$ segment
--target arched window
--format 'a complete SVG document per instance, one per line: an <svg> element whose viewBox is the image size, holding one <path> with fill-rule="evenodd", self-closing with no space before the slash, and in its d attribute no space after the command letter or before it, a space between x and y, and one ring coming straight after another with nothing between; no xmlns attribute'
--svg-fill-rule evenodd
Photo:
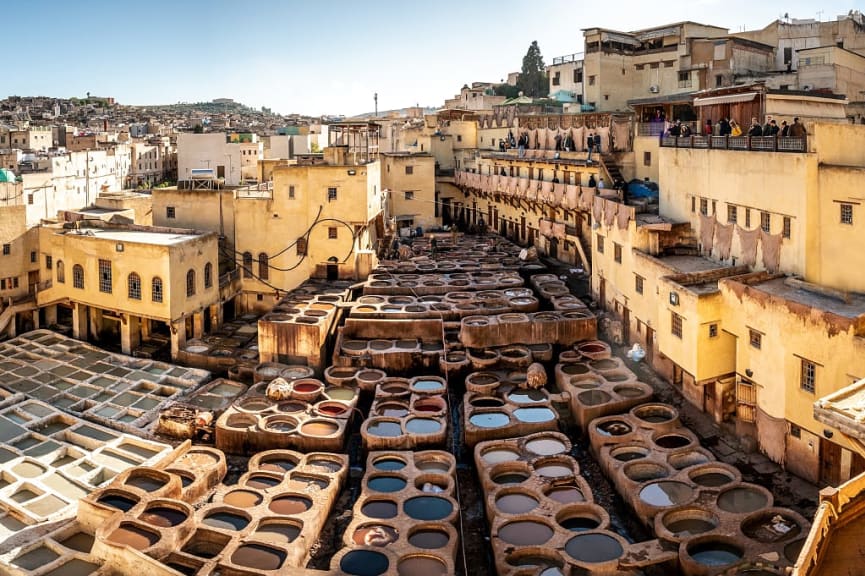
<svg viewBox="0 0 865 576"><path fill-rule="evenodd" d="M79 289L84 289L84 270L82 266L78 264L73 266L73 287Z"/></svg>
<svg viewBox="0 0 865 576"><path fill-rule="evenodd" d="M269 274L268 255L265 253L260 253L258 260L259 265L258 274L260 280L266 280L269 278Z"/></svg>
<svg viewBox="0 0 865 576"><path fill-rule="evenodd" d="M187 272L186 279L186 287L187 297L190 297L196 294L195 277L195 272L192 268Z"/></svg>
<svg viewBox="0 0 865 576"><path fill-rule="evenodd" d="M141 300L142 297L141 292L141 278L137 273L133 272L128 277L128 298L136 300Z"/></svg>
<svg viewBox="0 0 865 576"><path fill-rule="evenodd" d="M212 271L213 271L212 263L208 262L204 268L204 283L205 289L211 288L213 283L213 275Z"/></svg>
<svg viewBox="0 0 865 576"><path fill-rule="evenodd" d="M62 260L58 260L56 266L56 277L58 283L65 283L65 271L64 264Z"/></svg>
<svg viewBox="0 0 865 576"><path fill-rule="evenodd" d="M159 303L163 302L163 285L162 281L160 277L153 277L151 286L152 300L154 302Z"/></svg>
<svg viewBox="0 0 865 576"><path fill-rule="evenodd" d="M243 278L251 278L252 274L253 258L251 252L244 252L242 256Z"/></svg>

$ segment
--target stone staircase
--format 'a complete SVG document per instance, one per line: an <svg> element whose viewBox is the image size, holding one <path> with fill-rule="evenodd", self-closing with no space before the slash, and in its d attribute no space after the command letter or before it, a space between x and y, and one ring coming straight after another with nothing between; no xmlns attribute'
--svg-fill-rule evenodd
<svg viewBox="0 0 865 576"><path fill-rule="evenodd" d="M608 187L612 187L618 180L625 181L616 160L614 156L607 154L601 156L601 165L607 175Z"/></svg>

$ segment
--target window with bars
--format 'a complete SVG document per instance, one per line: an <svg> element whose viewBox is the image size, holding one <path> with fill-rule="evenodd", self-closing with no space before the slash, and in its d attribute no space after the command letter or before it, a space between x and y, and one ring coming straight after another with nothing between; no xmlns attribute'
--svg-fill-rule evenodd
<svg viewBox="0 0 865 576"><path fill-rule="evenodd" d="M727 204L727 220L728 224L733 224L737 223L738 217L738 206Z"/></svg>
<svg viewBox="0 0 865 576"><path fill-rule="evenodd" d="M622 262L622 247L619 243L614 243L614 258L615 262L620 263Z"/></svg>
<svg viewBox="0 0 865 576"><path fill-rule="evenodd" d="M413 173L413 166L405 166L405 174L408 175L412 175Z"/></svg>
<svg viewBox="0 0 865 576"><path fill-rule="evenodd" d="M783 238L787 238L787 239L791 238L791 217L784 217L783 220L782 234Z"/></svg>
<svg viewBox="0 0 865 576"><path fill-rule="evenodd" d="M191 269L187 271L186 280L186 294L188 298L195 295L196 291L195 270Z"/></svg>
<svg viewBox="0 0 865 576"><path fill-rule="evenodd" d="M80 265L77 264L73 266L73 287L79 289L84 289L84 268Z"/></svg>
<svg viewBox="0 0 865 576"><path fill-rule="evenodd" d="M265 253L260 253L258 259L258 272L259 279L263 280L267 280L269 277L269 266L268 255Z"/></svg>
<svg viewBox="0 0 865 576"><path fill-rule="evenodd" d="M766 212L761 212L761 228L763 232L770 233L771 217L770 213Z"/></svg>
<svg viewBox="0 0 865 576"><path fill-rule="evenodd" d="M815 393L816 373L816 364L806 359L801 359L801 367L800 388L810 393Z"/></svg>
<svg viewBox="0 0 865 576"><path fill-rule="evenodd" d="M704 215L708 215L708 199L702 198L700 200L700 213Z"/></svg>
<svg viewBox="0 0 865 576"><path fill-rule="evenodd" d="M169 207L166 207L166 218L169 219L175 219L176 217L176 211L175 207L171 206L167 206Z"/></svg>
<svg viewBox="0 0 865 576"><path fill-rule="evenodd" d="M213 264L209 262L205 264L204 271L204 285L205 289L211 288L213 283Z"/></svg>
<svg viewBox="0 0 865 576"><path fill-rule="evenodd" d="M288 191L288 198L291 199L295 199L295 187L294 185L290 185Z"/></svg>
<svg viewBox="0 0 865 576"><path fill-rule="evenodd" d="M840 224L853 225L853 205L848 203L840 203Z"/></svg>
<svg viewBox="0 0 865 576"><path fill-rule="evenodd" d="M681 339L683 336L683 317L674 312L671 312L671 334L676 337Z"/></svg>
<svg viewBox="0 0 865 576"><path fill-rule="evenodd" d="M141 300L141 280L139 274L132 272L128 277L128 298L136 300Z"/></svg>
<svg viewBox="0 0 865 576"><path fill-rule="evenodd" d="M338 237L338 231L337 227L329 227L328 230L328 238L331 239L337 239Z"/></svg>
<svg viewBox="0 0 865 576"><path fill-rule="evenodd" d="M243 252L242 258L243 278L252 278L253 262L253 255L249 252Z"/></svg>
<svg viewBox="0 0 865 576"><path fill-rule="evenodd" d="M35 251L31 251L30 254L30 262L33 263L37 263L38 257L37 252Z"/></svg>
<svg viewBox="0 0 865 576"><path fill-rule="evenodd" d="M151 292L152 302L159 303L163 302L163 284L161 278L157 277L153 277L151 285Z"/></svg>
<svg viewBox="0 0 865 576"><path fill-rule="evenodd" d="M749 332L749 340L751 347L757 349L761 349L762 345L762 334L755 330L751 329Z"/></svg>
<svg viewBox="0 0 865 576"><path fill-rule="evenodd" d="M635 291L639 294L643 294L644 292L644 278L638 275L635 275Z"/></svg>
<svg viewBox="0 0 865 576"><path fill-rule="evenodd" d="M299 256L305 256L307 252L307 242L306 238L299 238L296 243L296 254Z"/></svg>
<svg viewBox="0 0 865 576"><path fill-rule="evenodd" d="M337 188L335 187L329 187L328 189L327 198L329 202L336 201L337 199Z"/></svg>
<svg viewBox="0 0 865 576"><path fill-rule="evenodd" d="M605 253L604 252L604 237L599 234L596 235L597 241L597 252L601 254Z"/></svg>
<svg viewBox="0 0 865 576"><path fill-rule="evenodd" d="M708 328L709 336L709 338L716 338L718 335L718 324L716 323L711 323Z"/></svg>
<svg viewBox="0 0 865 576"><path fill-rule="evenodd" d="M45 260L45 267L48 271L52 270L53 266L52 256L50 255L46 255Z"/></svg>
<svg viewBox="0 0 865 576"><path fill-rule="evenodd" d="M99 277L99 288L100 292L111 294L112 292L112 275L111 262L108 260L101 259L98 261Z"/></svg>

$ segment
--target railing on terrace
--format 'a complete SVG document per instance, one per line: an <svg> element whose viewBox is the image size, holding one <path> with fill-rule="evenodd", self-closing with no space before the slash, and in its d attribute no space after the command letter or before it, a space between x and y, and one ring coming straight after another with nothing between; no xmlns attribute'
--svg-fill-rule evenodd
<svg viewBox="0 0 865 576"><path fill-rule="evenodd" d="M271 180L267 182L261 183L236 189L235 192L237 198L250 198L271 199L273 192L273 184Z"/></svg>
<svg viewBox="0 0 865 576"><path fill-rule="evenodd" d="M240 268L236 268L227 272L223 274L219 277L219 287L223 288L227 286L232 282L240 278Z"/></svg>
<svg viewBox="0 0 865 576"><path fill-rule="evenodd" d="M435 173L435 177L454 177L455 171L453 168L447 169L436 168Z"/></svg>
<svg viewBox="0 0 865 576"><path fill-rule="evenodd" d="M664 133L666 124L663 122L642 122L637 124L637 136L660 136ZM692 132L698 132L697 126L697 122L683 122L682 125L688 125Z"/></svg>
<svg viewBox="0 0 865 576"><path fill-rule="evenodd" d="M582 52L566 55L553 58L552 65L558 65L562 64L575 62L583 60L584 53Z"/></svg>
<svg viewBox="0 0 865 576"><path fill-rule="evenodd" d="M802 153L807 151L806 138L802 137L787 137L765 136L754 137L742 136L735 137L731 136L708 136L697 135L684 137L661 136L661 147L709 149L750 151L789 152Z"/></svg>

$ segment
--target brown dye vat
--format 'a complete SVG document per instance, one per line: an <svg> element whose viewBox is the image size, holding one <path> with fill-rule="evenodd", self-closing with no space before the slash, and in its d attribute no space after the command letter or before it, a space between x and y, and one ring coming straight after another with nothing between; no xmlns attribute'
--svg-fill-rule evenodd
<svg viewBox="0 0 865 576"><path fill-rule="evenodd" d="M640 446L622 446L614 449L610 451L610 455L616 460L622 462L627 462L639 459L646 458L650 452L647 448Z"/></svg>
<svg viewBox="0 0 865 576"><path fill-rule="evenodd" d="M317 486L319 490L324 490L329 485L329 481L325 479L315 477L302 474L296 474L291 474L291 479L296 482L304 483L310 486Z"/></svg>
<svg viewBox="0 0 865 576"><path fill-rule="evenodd" d="M307 462L307 466L314 471L320 471L328 473L333 473L341 470L343 465L339 462L325 458L310 458Z"/></svg>
<svg viewBox="0 0 865 576"><path fill-rule="evenodd" d="M303 526L299 523L289 522L261 522L253 536L257 539L271 541L280 544L288 544L297 539L301 532Z"/></svg>
<svg viewBox="0 0 865 576"><path fill-rule="evenodd" d="M275 432L286 433L294 432L297 426L297 421L292 418L283 416L278 416L274 417L271 417L267 419L264 426L267 430Z"/></svg>
<svg viewBox="0 0 865 576"><path fill-rule="evenodd" d="M640 490L639 497L643 502L652 506L661 507L671 506L681 504L690 500L694 494L694 489L682 482L674 481L658 481L646 485Z"/></svg>
<svg viewBox="0 0 865 576"><path fill-rule="evenodd" d="M546 496L551 499L562 504L570 504L584 501L585 498L581 491L575 486L560 486L552 489L546 492Z"/></svg>
<svg viewBox="0 0 865 576"><path fill-rule="evenodd" d="M444 563L436 558L427 556L409 556L400 560L397 571L399 576L442 576L448 574L447 569Z"/></svg>
<svg viewBox="0 0 865 576"><path fill-rule="evenodd" d="M244 544L237 548L231 557L231 562L236 565L264 571L270 571L279 569L283 564L286 557L286 553L279 549L258 544Z"/></svg>
<svg viewBox="0 0 865 576"><path fill-rule="evenodd" d="M725 473L712 471L691 475L691 480L698 485L708 487L720 487L734 480L732 475Z"/></svg>
<svg viewBox="0 0 865 576"><path fill-rule="evenodd" d="M577 394L577 400L582 404L586 406L597 406L608 402L613 398L606 391L600 390L587 390Z"/></svg>
<svg viewBox="0 0 865 576"><path fill-rule="evenodd" d="M339 431L339 426L332 422L320 420L316 420L312 421L309 421L303 424L300 429L300 432L307 435L321 437L333 435Z"/></svg>
<svg viewBox="0 0 865 576"><path fill-rule="evenodd" d="M517 521L503 525L498 531L498 538L507 543L519 546L538 546L542 545L550 540L554 533L553 529L545 524L534 521Z"/></svg>
<svg viewBox="0 0 865 576"><path fill-rule="evenodd" d="M537 507L538 503L536 499L527 494L519 493L512 493L503 495L496 499L495 503L496 507L500 512L508 514L523 514L529 512Z"/></svg>
<svg viewBox="0 0 865 576"><path fill-rule="evenodd" d="M798 520L778 509L764 509L745 519L741 525L742 533L755 540L762 543L772 543L795 538L801 533L802 527Z"/></svg>
<svg viewBox="0 0 865 576"><path fill-rule="evenodd" d="M252 475L245 481L245 486L256 489L262 489L262 490L270 488L279 484L280 480L264 475Z"/></svg>
<svg viewBox="0 0 865 576"><path fill-rule="evenodd" d="M684 537L696 535L707 532L715 528L717 524L701 518L686 518L665 523L665 528L678 537Z"/></svg>
<svg viewBox="0 0 865 576"><path fill-rule="evenodd" d="M654 439L654 443L660 448L669 449L681 448L691 444L691 438L677 434L667 434Z"/></svg>
<svg viewBox="0 0 865 576"><path fill-rule="evenodd" d="M717 499L717 504L719 508L725 511L736 514L747 513L753 512L769 505L769 498L761 491L754 487L742 485L732 488L721 493Z"/></svg>
<svg viewBox="0 0 865 576"><path fill-rule="evenodd" d="M257 420L255 417L247 414L232 414L227 417L226 423L228 427L237 428L247 428L256 424Z"/></svg>
<svg viewBox="0 0 865 576"><path fill-rule="evenodd" d="M180 510L163 506L159 506L150 508L140 515L139 519L144 522L153 526L164 528L169 528L183 523L187 518L187 514Z"/></svg>
<svg viewBox="0 0 865 576"><path fill-rule="evenodd" d="M94 537L91 535L84 532L77 532L64 539L59 541L59 543L67 548L86 554L89 554L94 544Z"/></svg>
<svg viewBox="0 0 865 576"><path fill-rule="evenodd" d="M680 470L694 465L706 463L710 461L710 457L702 452L694 450L670 455L668 459L669 464L675 469Z"/></svg>
<svg viewBox="0 0 865 576"><path fill-rule="evenodd" d="M44 546L41 546L12 560L12 564L26 570L33 570L48 564L60 557L56 552Z"/></svg>
<svg viewBox="0 0 865 576"><path fill-rule="evenodd" d="M393 528L389 526L378 524L371 524L367 525L363 525L355 531L352 537L352 541L359 546L374 546L383 547L394 542L398 539L398 532Z"/></svg>
<svg viewBox="0 0 865 576"><path fill-rule="evenodd" d="M273 512L282 515L289 515L300 514L308 510L312 507L312 501L308 498L297 495L287 495L274 498L269 505L269 509Z"/></svg>
<svg viewBox="0 0 865 576"><path fill-rule="evenodd" d="M138 503L138 499L134 497L130 496L109 493L102 496L97 500L98 503L115 508L124 512L126 512Z"/></svg>
<svg viewBox="0 0 865 576"><path fill-rule="evenodd" d="M129 546L138 550L143 550L148 548L157 542L161 538L158 534L139 528L133 524L124 522L114 531L108 536L107 540L117 544Z"/></svg>
<svg viewBox="0 0 865 576"><path fill-rule="evenodd" d="M613 420L611 421L606 421L601 423L596 426L598 433L604 436L622 436L630 433L634 430L629 424L621 420Z"/></svg>
<svg viewBox="0 0 865 576"><path fill-rule="evenodd" d="M144 475L130 475L125 482L126 485L132 486L147 492L153 492L163 487L166 483L165 479Z"/></svg>
<svg viewBox="0 0 865 576"><path fill-rule="evenodd" d="M257 506L262 500L262 496L255 492L244 490L234 490L224 495L223 502L228 505L243 509Z"/></svg>
<svg viewBox="0 0 865 576"><path fill-rule="evenodd" d="M413 547L424 549L437 549L444 548L448 543L450 539L449 535L443 531L427 528L417 530L409 535L408 541Z"/></svg>
<svg viewBox="0 0 865 576"><path fill-rule="evenodd" d="M565 546L565 550L567 554L579 562L588 563L601 563L611 561L618 558L623 554L624 550L620 542L608 534L598 533L588 533L575 536L568 541Z"/></svg>
<svg viewBox="0 0 865 576"><path fill-rule="evenodd" d="M392 501L375 500L366 502L361 509L361 513L370 518L387 519L396 517L398 509L396 503Z"/></svg>
<svg viewBox="0 0 865 576"><path fill-rule="evenodd" d="M570 376L587 374L591 371L585 364L579 363L574 363L570 364L566 364L561 367L561 371L565 374Z"/></svg>
<svg viewBox="0 0 865 576"><path fill-rule="evenodd" d="M304 411L306 410L307 404L299 402L287 401L289 402L282 402L277 405L277 410L281 412L288 413L294 413Z"/></svg>
<svg viewBox="0 0 865 576"><path fill-rule="evenodd" d="M297 466L297 462L290 459L279 457L264 459L259 463L259 469L279 473L284 473L292 470Z"/></svg>
<svg viewBox="0 0 865 576"><path fill-rule="evenodd" d="M588 363L591 368L597 370L603 371L606 370L611 370L616 368L620 365L615 360L609 359L602 359L598 360L593 360Z"/></svg>
<svg viewBox="0 0 865 576"><path fill-rule="evenodd" d="M450 470L450 463L433 459L428 459L426 460L420 460L415 462L415 465L418 470L425 473L448 473Z"/></svg>

